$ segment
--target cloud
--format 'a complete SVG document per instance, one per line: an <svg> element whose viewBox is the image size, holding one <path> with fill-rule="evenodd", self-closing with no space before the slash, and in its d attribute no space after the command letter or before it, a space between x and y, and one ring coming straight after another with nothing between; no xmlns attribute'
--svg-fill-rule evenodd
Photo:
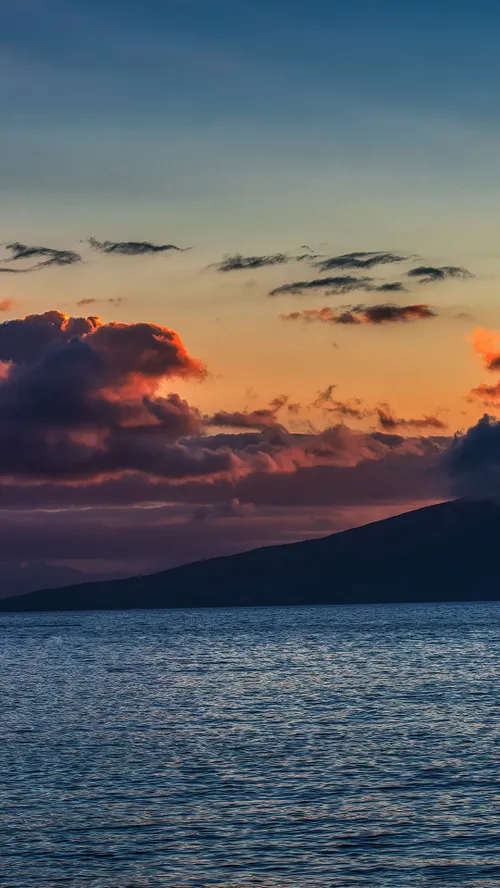
<svg viewBox="0 0 500 888"><path fill-rule="evenodd" d="M277 412L281 409L286 406L289 400L289 395L278 395L271 399L269 405L271 409Z"/></svg>
<svg viewBox="0 0 500 888"><path fill-rule="evenodd" d="M469 393L468 400L472 402L478 401L484 404L493 406L494 402L500 402L500 380L493 384L482 383L472 389Z"/></svg>
<svg viewBox="0 0 500 888"><path fill-rule="evenodd" d="M481 419L464 434L456 436L450 450L445 456L444 463L454 483L454 494L462 496L481 499L497 499L500 495L500 423L486 412Z"/></svg>
<svg viewBox="0 0 500 888"><path fill-rule="evenodd" d="M229 255L217 266L219 271L226 272L241 270L254 270L264 267L284 264L292 260L287 254L277 253L279 254L255 256L242 256L241 254Z"/></svg>
<svg viewBox="0 0 500 888"><path fill-rule="evenodd" d="M472 337L472 343L475 352L482 357L484 367L489 371L494 372L500 370L500 332L487 330L482 328L475 328ZM500 397L500 379L494 384L481 383L470 391L467 399L472 402L478 401L484 404L492 406Z"/></svg>
<svg viewBox="0 0 500 888"><path fill-rule="evenodd" d="M171 456L174 427L152 433L162 439L162 450L171 455L169 470L157 475L155 462L148 470L89 474L70 479L67 472L40 476L40 463L35 478L25 472L15 477L11 473L2 479L2 508L0 516L0 566L8 589L24 591L27 584L44 585L59 580L53 566L86 573L90 578L97 575L127 575L150 572L189 561L253 547L297 540L366 522L448 497L448 481L441 462L450 438L400 436L378 432L354 432L342 424L308 434L293 434L278 426L240 433L196 434L191 424L193 410L174 397L171 404L173 412L185 417L192 435L176 443L184 449L185 462ZM220 459L230 452L232 467L220 472ZM196 452L205 454L193 474L193 457ZM5 460L0 434L0 467ZM131 466L128 458L119 463L114 456L114 464ZM184 427L185 419L180 419L176 431ZM21 561L27 569L20 575ZM75 572L74 581L84 578Z"/></svg>
<svg viewBox="0 0 500 888"><path fill-rule="evenodd" d="M321 258L321 254L314 253L310 248L304 247L305 252L302 252L293 257L295 261L299 262L303 262L307 261L312 262L317 259Z"/></svg>
<svg viewBox="0 0 500 888"><path fill-rule="evenodd" d="M434 415L425 415L419 418L400 418L395 415L389 404L383 403L374 408L364 407L362 399L358 398L347 400L338 400L333 397L333 393L337 386L332 384L323 391L319 391L311 406L321 410L326 413L336 414L344 419L362 420L375 415L381 427L385 431L403 428L418 430L432 429L438 431L446 429L446 423ZM405 439L400 436L393 437L389 440L393 443L402 443ZM384 437L375 438L386 444Z"/></svg>
<svg viewBox="0 0 500 888"><path fill-rule="evenodd" d="M218 519L240 519L253 514L253 509L251 504L241 504L237 497L214 505L200 505L195 508L190 519L195 522L203 522L212 521Z"/></svg>
<svg viewBox="0 0 500 888"><path fill-rule="evenodd" d="M0 300L0 312L7 312L11 310L14 304L13 300L7 298L3 300Z"/></svg>
<svg viewBox="0 0 500 888"><path fill-rule="evenodd" d="M64 539L76 559L86 551L116 558L124 570L119 551L125 548L146 559L137 569L154 569L163 558L170 563L244 547L320 533L329 527L328 516L310 513L306 530L292 510L426 501L441 497L448 479L439 474L439 460L450 439L420 436L409 420L403 435L348 430L343 420L363 409L360 401L336 401L333 383L317 394L321 409L335 418L335 424L324 430L289 431L281 421L298 415L300 405L281 392L260 410L218 411L208 418L171 389L177 379L203 381L207 369L189 353L176 331L154 323L104 323L98 316L69 317L55 310L0 323L0 470L3 509L60 508L49 532L43 515L34 516L31 525L23 513L15 530L13 519L2 543L7 557L17 532L17 552L24 543L33 558L48 551L59 554ZM120 516L96 513L113 505L125 510ZM283 509L282 515L263 519L258 510ZM158 509L133 509L138 504L157 504ZM168 518L166 503L180 514ZM125 572L135 572L129 560Z"/></svg>
<svg viewBox="0 0 500 888"><path fill-rule="evenodd" d="M369 290L373 289L371 282L373 280L369 277L339 276L334 277L320 278L307 281L297 281L277 287L270 291L269 296L275 296L287 294L298 295L308 291L313 291L323 289L327 291L329 295L343 295L350 292L358 290Z"/></svg>
<svg viewBox="0 0 500 888"><path fill-rule="evenodd" d="M473 277L472 273L463 267L447 266L440 267L428 266L420 266L407 271L407 276L411 278L419 278L419 283L426 284L443 281L447 279L468 279Z"/></svg>
<svg viewBox="0 0 500 888"><path fill-rule="evenodd" d="M219 411L209 418L208 425L224 428L234 428L241 429L248 428L261 429L275 426L277 422L276 410L269 408L264 408L251 411Z"/></svg>
<svg viewBox="0 0 500 888"><path fill-rule="evenodd" d="M189 248L182 248L172 244L162 244L158 245L145 241L140 242L132 241L115 242L107 240L105 241L100 241L93 237L89 237L86 242L95 250L107 254L128 256L151 255L161 253L165 254L173 251L182 252Z"/></svg>
<svg viewBox="0 0 500 888"><path fill-rule="evenodd" d="M10 263L20 261L31 261L38 258L39 262L27 269L0 269L2 271L11 271L22 272L38 270L46 267L59 266L68 266L81 262L81 257L78 253L67 250L61 250L53 248L36 246L28 246L19 242L14 242L6 245L6 249L11 252L10 258L3 261Z"/></svg>
<svg viewBox="0 0 500 888"><path fill-rule="evenodd" d="M328 258L314 264L324 272L336 269L369 270L379 265L399 263L406 261L409 257L404 256L391 252L354 252Z"/></svg>
<svg viewBox="0 0 500 888"><path fill-rule="evenodd" d="M443 430L448 426L438 417L434 415L425 415L419 418L410 418L408 419L396 417L388 404L384 403L375 408L373 412L377 415L380 426L385 430L394 430L405 427L420 430L428 429Z"/></svg>
<svg viewBox="0 0 500 888"><path fill-rule="evenodd" d="M270 401L268 407L251 410L230 411L220 410L210 417L206 417L206 422L209 427L244 429L263 429L277 427L281 427L278 421L278 413L288 404L289 396L281 394L275 397ZM300 405L292 405L291 413L298 413Z"/></svg>
<svg viewBox="0 0 500 888"><path fill-rule="evenodd" d="M120 305L123 301L123 297L116 297L104 298L100 299L91 297L86 297L88 298L83 298L76 303L77 307L86 307L90 305L100 304L104 303L112 305Z"/></svg>
<svg viewBox="0 0 500 888"><path fill-rule="evenodd" d="M376 287L375 290L378 292L407 292L407 288L400 282L398 281L396 282L387 282L383 284Z"/></svg>
<svg viewBox="0 0 500 888"><path fill-rule="evenodd" d="M495 371L500 369L500 345L499 340L500 336L500 332L496 331L491 331L481 328L476 328L473 332L472 341L473 347L476 353L482 357L485 368L490 371Z"/></svg>
<svg viewBox="0 0 500 888"><path fill-rule="evenodd" d="M176 394L160 395L159 388L174 377L201 379L206 375L203 365L189 355L177 333L169 328L149 323L126 324L115 322L104 324L98 317L70 318L56 311L0 323L0 358L4 371L0 383L0 475L33 479L58 478L68 480L88 479L98 476L114 476L122 472L140 472L159 477L181 478L227 471L233 466L233 455L227 450L213 450L190 438L201 430L203 423L200 414Z"/></svg>
<svg viewBox="0 0 500 888"><path fill-rule="evenodd" d="M341 401L333 399L330 406L327 408L328 412L334 413L344 418L351 419L360 420L366 417L368 413L366 409L362 407L362 399L354 399L350 401Z"/></svg>
<svg viewBox="0 0 500 888"><path fill-rule="evenodd" d="M414 452L398 452L399 448L392 449L385 445L386 454L378 459L361 459L353 466L331 465L320 465L309 467L298 467L294 472L266 474L257 472L242 477L235 489L241 501L250 501L257 505L275 504L285 507L336 505L338 507L363 503L418 502L449 497L449 485L440 461L446 445L439 443L427 452L416 445Z"/></svg>
<svg viewBox="0 0 500 888"><path fill-rule="evenodd" d="M292 506L326 505L336 506L376 503L419 501L446 496L448 478L441 462L453 439L447 436L409 437L381 432L355 431L342 424L307 434L295 434L280 428L249 432L193 436L191 447L202 447L216 454L227 448L235 455L238 470L212 476L208 473L185 478L181 485L176 477L126 472L113 476L78 479L70 483L64 478L48 478L36 484L27 483L27 479L6 478L2 484L2 508L7 509L49 508L130 507L150 503L220 504L236 498L242 503L255 505ZM249 470L239 471L244 465Z"/></svg>
<svg viewBox="0 0 500 888"><path fill-rule="evenodd" d="M318 322L323 323L345 325L353 325L366 324L377 325L433 318L438 316L427 304L415 304L400 306L386 303L372 306L360 305L352 306L338 313L326 306L320 309L307 309L279 315L282 320L293 321L302 321L308 323Z"/></svg>
<svg viewBox="0 0 500 888"><path fill-rule="evenodd" d="M334 391L338 386L335 384L330 384L323 390L319 390L315 398L312 403L312 406L319 409L332 402L332 396Z"/></svg>

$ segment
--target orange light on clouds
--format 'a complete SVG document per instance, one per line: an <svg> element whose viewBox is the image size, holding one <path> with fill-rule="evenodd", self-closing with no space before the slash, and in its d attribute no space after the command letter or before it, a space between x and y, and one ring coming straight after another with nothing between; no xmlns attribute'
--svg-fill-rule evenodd
<svg viewBox="0 0 500 888"><path fill-rule="evenodd" d="M491 331L483 328L475 328L471 339L475 352L480 355L483 359L485 367L489 370L496 370L500 369L500 331L495 330Z"/></svg>

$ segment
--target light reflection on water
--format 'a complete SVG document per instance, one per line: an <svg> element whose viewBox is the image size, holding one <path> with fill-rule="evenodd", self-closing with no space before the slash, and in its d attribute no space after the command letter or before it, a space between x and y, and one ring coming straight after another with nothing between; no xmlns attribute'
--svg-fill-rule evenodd
<svg viewBox="0 0 500 888"><path fill-rule="evenodd" d="M498 762L500 731L500 604L463 605L268 609L57 615L2 615L0 619L0 888L134 888L287 886L473 886L477 888L500 886L500 773Z"/></svg>

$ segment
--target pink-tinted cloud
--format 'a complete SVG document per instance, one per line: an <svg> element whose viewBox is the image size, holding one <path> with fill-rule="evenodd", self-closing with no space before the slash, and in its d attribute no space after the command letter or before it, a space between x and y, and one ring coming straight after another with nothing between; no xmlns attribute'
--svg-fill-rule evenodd
<svg viewBox="0 0 500 888"><path fill-rule="evenodd" d="M86 479L129 471L178 478L228 471L234 462L228 450L217 452L178 438L199 433L202 425L201 415L175 394L159 396L158 387L174 377L202 379L206 371L201 362L191 357L175 331L155 324L105 324L98 318L69 318L59 312L54 311L2 323L0 327L0 360L4 369L0 384L0 475L40 478Z"/></svg>
<svg viewBox="0 0 500 888"><path fill-rule="evenodd" d="M403 306L388 304L381 304L371 306L363 305L352 306L345 310L338 312L326 306L319 309L307 309L279 315L282 320L293 321L302 321L308 323L317 322L327 324L352 325L368 324L373 325L378 325L434 318L438 315L426 304L414 304Z"/></svg>

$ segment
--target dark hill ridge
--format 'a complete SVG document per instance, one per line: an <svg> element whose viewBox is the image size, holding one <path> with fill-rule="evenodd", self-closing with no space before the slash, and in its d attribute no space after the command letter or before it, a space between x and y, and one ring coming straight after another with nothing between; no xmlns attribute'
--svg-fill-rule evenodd
<svg viewBox="0 0 500 888"><path fill-rule="evenodd" d="M82 610L334 604L476 600L500 600L500 586L496 583L500 573L500 506L494 503L454 501L425 508L320 539L266 548L191 564L152 575L122 580L90 583L52 590L44 590L0 601L0 612L66 610Z"/></svg>

